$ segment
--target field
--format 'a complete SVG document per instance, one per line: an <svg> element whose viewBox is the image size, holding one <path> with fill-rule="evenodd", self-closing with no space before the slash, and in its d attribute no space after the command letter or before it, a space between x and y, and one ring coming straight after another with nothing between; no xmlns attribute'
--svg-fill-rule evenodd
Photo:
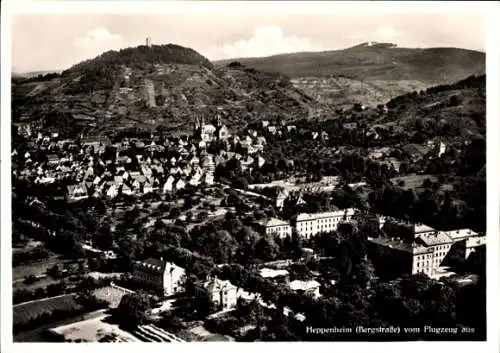
<svg viewBox="0 0 500 353"><path fill-rule="evenodd" d="M404 182L404 185L400 186L405 190L418 188L422 187L424 180L428 179L432 182L436 182L437 180L436 176L430 175L409 175L407 176L397 177L391 179L392 183L399 186L401 182Z"/></svg>
<svg viewBox="0 0 500 353"><path fill-rule="evenodd" d="M97 289L92 293L99 299L100 299L104 300L108 302L110 307L112 308L116 308L119 304L121 300L121 298L128 293L118 288L110 286L109 286Z"/></svg>
<svg viewBox="0 0 500 353"><path fill-rule="evenodd" d="M104 315L99 317L62 326L52 329L52 331L62 336L67 340L89 342L96 342L105 337L113 337L115 342L134 342L138 341L134 336L120 329L116 325L105 322L106 315Z"/></svg>
<svg viewBox="0 0 500 353"><path fill-rule="evenodd" d="M13 267L12 279L14 282L24 280L24 277L31 275L42 275L46 273L47 268L51 267L55 264L63 264L72 261L68 260L61 260L56 255L45 260L33 263Z"/></svg>
<svg viewBox="0 0 500 353"><path fill-rule="evenodd" d="M28 302L13 306L13 324L23 324L47 311L60 310L75 310L79 307L74 298L74 293L45 299Z"/></svg>
<svg viewBox="0 0 500 353"><path fill-rule="evenodd" d="M46 276L29 285L24 283L24 279L18 280L13 282L13 290L28 289L33 290L37 288L44 288L52 284L58 283L59 281L60 280L56 280L49 276Z"/></svg>

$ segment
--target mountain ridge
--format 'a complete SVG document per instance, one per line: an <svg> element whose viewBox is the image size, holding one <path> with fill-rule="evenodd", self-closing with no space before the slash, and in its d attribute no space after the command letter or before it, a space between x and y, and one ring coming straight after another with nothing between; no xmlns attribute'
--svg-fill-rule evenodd
<svg viewBox="0 0 500 353"><path fill-rule="evenodd" d="M34 121L47 126L62 126L72 134L84 132L90 134L114 134L127 129L142 129L146 131L168 131L178 133L189 131L196 116L204 116L208 120L218 115L231 128L239 129L251 122L265 120L274 121L281 120L290 121L300 118L331 117L337 107L349 107L358 102L373 106L385 103L402 94L427 89L432 84L411 80L399 80L351 78L343 73L319 79L315 76L310 80L298 81L280 72L262 71L234 61L227 65L214 64L193 49L171 44L150 47L142 46L106 52L96 57L77 64L61 73L23 81L13 80L12 117L13 122ZM365 44L349 49L359 61L355 65L362 66L374 59L372 53L394 51L391 43L376 43L369 46ZM452 62L451 70L462 65ZM364 57L368 49L372 56ZM409 56L415 60L415 51ZM442 60L446 66L449 58Z"/></svg>
<svg viewBox="0 0 500 353"><path fill-rule="evenodd" d="M260 119L285 120L308 115L320 108L320 104L292 86L287 77L279 74L263 73L245 66L216 68L204 57L192 49L174 45L149 47L142 46L107 52L95 58L78 63L61 74L41 80L36 79L13 83L13 121L30 120L59 125L58 120L75 127L73 134L83 131L90 134L113 134L122 129L166 130L181 132L191 128L195 116L203 115L208 120L219 114L223 122L232 127L241 127L244 122Z"/></svg>

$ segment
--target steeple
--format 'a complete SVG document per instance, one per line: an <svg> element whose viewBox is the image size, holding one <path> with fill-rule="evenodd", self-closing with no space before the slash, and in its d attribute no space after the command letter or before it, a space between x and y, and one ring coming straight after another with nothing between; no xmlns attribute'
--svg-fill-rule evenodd
<svg viewBox="0 0 500 353"><path fill-rule="evenodd" d="M195 132L199 130L200 128L200 121L198 116L196 116L195 121Z"/></svg>

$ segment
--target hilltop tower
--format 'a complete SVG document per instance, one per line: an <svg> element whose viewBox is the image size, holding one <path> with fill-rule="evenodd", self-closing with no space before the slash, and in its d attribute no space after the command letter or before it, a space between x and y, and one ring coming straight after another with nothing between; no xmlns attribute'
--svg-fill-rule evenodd
<svg viewBox="0 0 500 353"><path fill-rule="evenodd" d="M151 41L151 37L146 37L146 45L147 47L151 47L152 46Z"/></svg>
<svg viewBox="0 0 500 353"><path fill-rule="evenodd" d="M195 133L201 128L200 123L199 117L197 116L196 115L194 129L195 129Z"/></svg>

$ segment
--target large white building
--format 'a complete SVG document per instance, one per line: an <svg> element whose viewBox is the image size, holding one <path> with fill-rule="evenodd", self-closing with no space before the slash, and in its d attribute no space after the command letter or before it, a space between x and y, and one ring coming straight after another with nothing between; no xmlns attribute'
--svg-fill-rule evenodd
<svg viewBox="0 0 500 353"><path fill-rule="evenodd" d="M237 301L237 296L238 288L231 283L227 280L222 280L215 277L209 277L206 281L198 283L195 287L195 296L199 297L206 296L215 307L217 311L221 311L230 309L236 307Z"/></svg>
<svg viewBox="0 0 500 353"><path fill-rule="evenodd" d="M341 223L350 221L354 215L355 209L351 208L349 209L336 211L311 214L303 213L297 215L295 219L295 227L298 233L301 237L308 238L322 232L329 232L337 230L338 225Z"/></svg>
<svg viewBox="0 0 500 353"><path fill-rule="evenodd" d="M378 247L383 254L382 261L393 264L393 268L397 268L403 273L424 273L431 277L438 277L439 268L442 266L444 260L454 245L458 243L463 243L466 251L465 257L467 258L473 248L485 244L485 237L481 237L476 233L469 229L464 229L445 231L440 231L426 225L420 224L413 224L403 221L391 222L397 226L406 227L411 234L411 238L405 237L405 239L396 237L390 235L400 233L402 228L391 228L387 229L383 227L386 223L386 217L380 217L380 226L389 232L389 236L373 239L369 239L372 244Z"/></svg>
<svg viewBox="0 0 500 353"><path fill-rule="evenodd" d="M135 262L133 272L133 277L135 281L147 287L155 290L163 295L168 296L184 291L185 277L185 270L182 268L172 263L152 258L150 258L144 261L139 261Z"/></svg>
<svg viewBox="0 0 500 353"><path fill-rule="evenodd" d="M261 227L264 233L268 235L276 235L281 238L285 238L292 235L292 228L289 222L275 218L268 219L268 221L261 223Z"/></svg>

